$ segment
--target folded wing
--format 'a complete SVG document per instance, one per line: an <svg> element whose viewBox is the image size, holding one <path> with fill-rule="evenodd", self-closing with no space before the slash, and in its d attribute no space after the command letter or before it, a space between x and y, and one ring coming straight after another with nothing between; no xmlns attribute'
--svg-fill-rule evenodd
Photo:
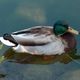
<svg viewBox="0 0 80 80"><path fill-rule="evenodd" d="M52 34L52 27L50 26L45 27L47 26L38 26L31 28L22 30L15 32L14 32L11 34L14 39L15 39L18 44L21 44L25 46L30 46L43 45L50 43L52 40L51 38Z"/></svg>

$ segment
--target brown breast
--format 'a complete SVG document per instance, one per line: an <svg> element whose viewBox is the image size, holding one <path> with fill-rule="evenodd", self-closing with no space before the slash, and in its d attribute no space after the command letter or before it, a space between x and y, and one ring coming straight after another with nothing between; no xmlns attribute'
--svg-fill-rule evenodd
<svg viewBox="0 0 80 80"><path fill-rule="evenodd" d="M71 50L75 48L76 46L76 41L74 35L70 33L65 33L65 34L61 36L63 40L64 39L68 44L68 48L65 49L66 52Z"/></svg>

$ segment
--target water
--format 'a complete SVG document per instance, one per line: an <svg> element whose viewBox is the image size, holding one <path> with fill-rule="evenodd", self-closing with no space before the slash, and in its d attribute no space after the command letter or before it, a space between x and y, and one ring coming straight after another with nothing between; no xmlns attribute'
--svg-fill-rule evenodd
<svg viewBox="0 0 80 80"><path fill-rule="evenodd" d="M78 0L75 1L71 0L67 1L69 0L35 0L34 1L30 0L0 0L0 37L3 34L8 32L9 33L14 32L14 31L26 28L33 26L40 25L53 25L53 23L57 20L65 20L69 22L69 24L78 30L80 29L79 24L80 26L80 1ZM71 57L70 57L66 55L59 56L55 59L50 61L51 64L47 64L47 63L49 63L48 59L46 63L45 60L43 63L42 61L40 62L35 60L35 55L33 60L29 58L31 61L28 60L28 58L27 58L27 62L25 62L26 60L21 57L17 57L19 56L19 54L15 55L15 58L13 55L9 55L8 58L9 58L13 61L7 61L9 60L4 61L1 65L0 63L0 80L46 80L75 80L75 79L79 80L80 78L79 73L80 75L80 57L75 55L80 55L80 44L79 39L80 41L80 36L76 36L77 44L77 53L75 54L71 53ZM1 55L3 55L7 49L6 47L2 50L0 50ZM40 56L39 58L38 56L39 60L41 60ZM71 59L74 58L74 60ZM30 57L32 58L31 55ZM22 55L21 53L20 55ZM65 56L65 60L64 58ZM44 64L45 62L46 64Z"/></svg>

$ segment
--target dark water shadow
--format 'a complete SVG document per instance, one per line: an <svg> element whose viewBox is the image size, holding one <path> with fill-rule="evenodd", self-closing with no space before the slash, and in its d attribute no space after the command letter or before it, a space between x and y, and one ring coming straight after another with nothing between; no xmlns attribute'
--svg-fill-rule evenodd
<svg viewBox="0 0 80 80"><path fill-rule="evenodd" d="M2 75L0 72L0 78L4 78L8 75L4 73Z"/></svg>
<svg viewBox="0 0 80 80"><path fill-rule="evenodd" d="M74 60L80 59L80 55L77 55L76 52L78 50L74 49L68 53L65 53L61 55L47 55L49 56L45 55L47 56L43 55L33 55L26 53L15 53L11 48L9 49L4 53L5 59L9 61L9 62L13 62L23 64L49 64L53 63L58 62L66 64Z"/></svg>

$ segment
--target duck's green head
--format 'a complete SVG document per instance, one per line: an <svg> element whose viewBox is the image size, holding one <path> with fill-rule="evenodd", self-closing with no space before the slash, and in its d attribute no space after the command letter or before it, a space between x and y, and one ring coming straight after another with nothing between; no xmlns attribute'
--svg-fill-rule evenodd
<svg viewBox="0 0 80 80"><path fill-rule="evenodd" d="M58 36L58 35L62 35L67 32L74 34L79 34L79 32L73 29L69 26L67 22L63 21L57 21L54 25L54 29L53 27L54 34Z"/></svg>

